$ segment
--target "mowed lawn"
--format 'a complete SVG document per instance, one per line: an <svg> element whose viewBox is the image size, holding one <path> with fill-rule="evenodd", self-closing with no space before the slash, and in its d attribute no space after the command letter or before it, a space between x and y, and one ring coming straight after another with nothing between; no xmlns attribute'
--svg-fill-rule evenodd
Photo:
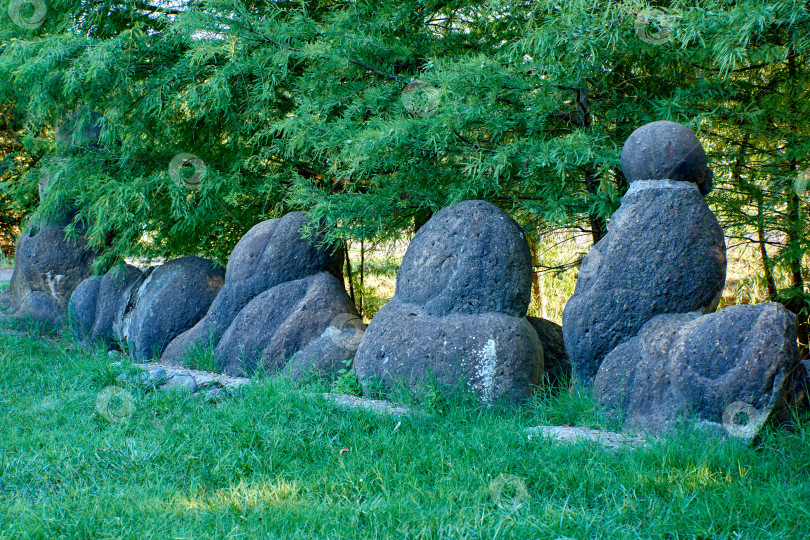
<svg viewBox="0 0 810 540"><path fill-rule="evenodd" d="M462 400L437 400L424 415L405 420L342 409L307 393L324 390L316 387L298 388L286 380L265 380L215 406L199 396L147 392L128 386L135 405L128 421L112 422L97 412L98 392L115 382L120 358L80 349L72 340L0 334L0 538L516 538L800 538L810 536L810 421L802 421L795 432L768 432L753 449L732 441L720 442L689 432L651 443L651 449L611 452L591 444L564 445L543 439L528 440L522 429L543 423L606 426L588 399L544 396L516 411L482 411Z"/></svg>

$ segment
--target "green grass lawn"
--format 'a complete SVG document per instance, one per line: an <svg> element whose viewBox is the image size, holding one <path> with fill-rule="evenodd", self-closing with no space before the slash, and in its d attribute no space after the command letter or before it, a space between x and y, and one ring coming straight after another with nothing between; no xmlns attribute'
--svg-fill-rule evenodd
<svg viewBox="0 0 810 540"><path fill-rule="evenodd" d="M146 392L128 386L135 405L129 421L111 422L96 410L99 391L115 382L117 359L101 352L85 352L70 341L0 335L0 538L522 538L798 538L810 535L810 423L804 421L794 433L770 431L756 448L712 440L688 433L653 443L651 449L611 453L592 444L565 445L541 439L529 441L520 430L541 423L604 425L589 401L568 396L541 399L518 410L495 414L460 403L439 402L424 416L400 421L368 412L342 410L320 398L309 397L286 380L266 380L216 406L199 397ZM512 476L498 495L502 474Z"/></svg>

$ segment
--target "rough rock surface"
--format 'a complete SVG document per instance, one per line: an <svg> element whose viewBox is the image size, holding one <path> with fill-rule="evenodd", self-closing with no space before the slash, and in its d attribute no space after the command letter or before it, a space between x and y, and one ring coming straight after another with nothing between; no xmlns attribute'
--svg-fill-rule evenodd
<svg viewBox="0 0 810 540"><path fill-rule="evenodd" d="M113 327L116 315L129 300L129 296L125 294L131 285L142 278L143 272L139 269L129 264L122 267L114 267L103 276L93 276L83 281L76 289L70 299L69 310L71 324L82 338L98 339L106 342L108 346L114 345L116 337L113 331Z"/></svg>
<svg viewBox="0 0 810 540"><path fill-rule="evenodd" d="M204 316L223 284L224 269L201 257L182 257L150 269L139 279L133 282L123 293L125 297L118 307L113 326L115 337L120 343L129 343L136 359L145 360L160 355L171 340L194 325Z"/></svg>
<svg viewBox="0 0 810 540"><path fill-rule="evenodd" d="M560 387L569 388L571 380L571 364L564 345L562 327L554 322L539 317L526 317L536 332L544 353L544 371L552 387Z"/></svg>
<svg viewBox="0 0 810 540"><path fill-rule="evenodd" d="M294 354L285 367L286 373L294 379L300 379L310 376L327 379L335 379L340 370L346 368L347 361L354 358L367 326L357 314L347 312L333 318L322 334L310 342L303 348ZM349 304L346 310L355 310L354 304Z"/></svg>
<svg viewBox="0 0 810 540"><path fill-rule="evenodd" d="M355 357L355 368L365 392L379 385L389 390L403 383L418 392L427 384L436 384L443 389L472 388L482 403L513 402L528 397L543 373L543 352L536 333L525 317L530 298L531 278L531 258L528 245L518 225L504 212L484 201L466 201L441 210L420 229L409 246L398 274L396 292L391 301L379 311L368 327Z"/></svg>
<svg viewBox="0 0 810 540"><path fill-rule="evenodd" d="M665 180L694 182L704 196L712 190L712 172L707 166L707 156L699 140L689 128L674 122L666 121L657 121L645 125L635 130L626 141L622 151L621 164L623 172L629 181L642 180Z"/></svg>
<svg viewBox="0 0 810 540"><path fill-rule="evenodd" d="M582 262L574 295L565 306L563 317L563 335L576 380L584 386L590 385L604 357L617 346L636 335L643 325L654 316L667 313L710 312L716 308L724 286L726 267L725 243L722 229L695 185L690 182L660 181L634 181L610 221L609 233L592 248Z"/></svg>
<svg viewBox="0 0 810 540"><path fill-rule="evenodd" d="M795 317L779 304L767 302L759 305L732 306L703 317L696 314L662 315L648 321L637 336L620 345L607 355L594 382L594 396L608 410L624 415L632 425L655 431L664 430L680 419L696 419L725 425L730 432L737 428L730 424L729 415L746 409L750 412L748 434L756 432L771 414L784 404L784 398L799 364Z"/></svg>
<svg viewBox="0 0 810 540"><path fill-rule="evenodd" d="M11 310L14 316L23 315L17 313L28 297L33 293L43 293L36 299L29 300L25 312L26 317L41 317L48 322L59 321L66 315L69 299L74 290L83 280L92 275L95 252L87 248L87 241L81 234L75 239L66 240L64 227L59 225L31 225L23 232L17 241L15 259L15 267L9 285L0 298L0 306ZM45 302L42 295L50 296L52 301Z"/></svg>
<svg viewBox="0 0 810 540"><path fill-rule="evenodd" d="M307 224L307 213L294 212L277 219L268 220L255 225L240 241L234 249L228 261L224 285L204 318L192 328L172 341L161 358L164 363L180 364L188 351L197 346L216 346L223 335L243 308L261 293L283 283L296 280L322 272L330 272L342 282L342 270L343 252L318 247L321 237L317 235L310 241L302 237L302 230Z"/></svg>
<svg viewBox="0 0 810 540"><path fill-rule="evenodd" d="M99 290L103 276L91 276L80 283L73 292L69 301L68 313L70 326L82 340L89 337L96 317L96 307L98 298Z"/></svg>
<svg viewBox="0 0 810 540"><path fill-rule="evenodd" d="M248 376L257 372L275 372L285 367L293 356L325 333L333 320L343 314L357 312L341 283L329 273L322 272L315 275L278 285L258 295L241 310L222 337L214 350L219 369L231 376ZM341 361L351 357L352 351L343 348L343 355L339 355L339 343L333 343ZM311 365L306 367L317 369L318 365ZM305 359L299 355L299 362Z"/></svg>

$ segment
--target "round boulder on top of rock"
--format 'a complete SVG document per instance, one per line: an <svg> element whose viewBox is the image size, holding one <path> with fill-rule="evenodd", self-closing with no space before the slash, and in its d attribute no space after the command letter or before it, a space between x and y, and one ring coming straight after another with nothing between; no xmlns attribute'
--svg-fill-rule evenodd
<svg viewBox="0 0 810 540"><path fill-rule="evenodd" d="M638 180L663 180L682 181L695 183L703 195L709 194L712 187L712 172L707 166L707 156L699 140L689 128L678 123L667 121L657 121L645 125L635 130L626 141L621 154L621 163L622 171L630 182Z"/></svg>
<svg viewBox="0 0 810 540"><path fill-rule="evenodd" d="M309 224L307 214L302 212L292 212L280 218L264 221L251 228L235 247L229 259L225 276L225 283L205 317L196 325L173 340L167 348L161 360L165 363L179 364L190 350L196 346L215 347L242 309L263 292L283 283L297 280L322 272L329 272L342 283L343 276L342 271L343 251L320 245L324 236L319 232L308 238L304 234L304 230Z"/></svg>
<svg viewBox="0 0 810 540"><path fill-rule="evenodd" d="M700 420L724 427L729 434L751 439L770 416L785 404L784 397L791 388L800 363L797 342L795 316L779 304L767 302L762 304L733 306L705 316L695 314L661 315L648 321L636 336L617 347L607 355L594 381L594 396L607 410L624 415L629 424L656 432L664 430L683 420ZM744 411L748 417L744 425L737 425L733 416Z"/></svg>
<svg viewBox="0 0 810 540"><path fill-rule="evenodd" d="M128 287L118 308L113 326L115 337L122 343L129 343L136 359L146 360L160 355L171 340L194 325L204 316L224 282L224 269L211 261L200 257L183 257L149 269L143 276Z"/></svg>
<svg viewBox="0 0 810 540"><path fill-rule="evenodd" d="M724 286L726 267L725 242L721 227L694 183L685 181L634 179L610 221L608 234L593 246L581 264L574 295L565 306L563 317L563 335L576 380L585 387L590 385L604 357L615 347L634 336L649 319L659 314L696 312L709 313L717 307ZM649 159L654 161L661 148L649 146ZM688 175L682 171L682 180L688 180ZM674 156L681 150L674 146ZM644 154L633 157L642 160Z"/></svg>
<svg viewBox="0 0 810 540"><path fill-rule="evenodd" d="M396 294L376 315L366 330L355 359L355 367L364 391L381 386L385 391L404 383L418 394L426 385L437 384L442 392L471 388L483 404L516 402L529 396L543 373L543 352L536 333L525 317L530 298L532 263L528 244L519 226L505 213L489 203L481 201L465 201L441 210L420 229L409 246L398 274Z"/></svg>

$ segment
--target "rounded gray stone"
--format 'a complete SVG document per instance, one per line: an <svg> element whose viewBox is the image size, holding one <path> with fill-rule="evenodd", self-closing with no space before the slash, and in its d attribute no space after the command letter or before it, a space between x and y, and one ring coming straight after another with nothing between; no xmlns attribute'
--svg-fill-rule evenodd
<svg viewBox="0 0 810 540"><path fill-rule="evenodd" d="M707 165L707 156L699 140L688 127L669 121L656 121L640 127L633 132L623 146L621 157L622 171L630 182L641 180L665 180L682 181L695 183L703 195L709 194L712 187L712 174Z"/></svg>
<svg viewBox="0 0 810 540"><path fill-rule="evenodd" d="M69 322L71 327L81 339L89 338L95 319L96 310L99 290L103 276L93 276L82 281L73 292L70 299L68 308Z"/></svg>
<svg viewBox="0 0 810 540"><path fill-rule="evenodd" d="M435 384L442 391L455 392L471 388L480 402L487 405L498 403L514 403L528 398L539 383L543 372L543 351L535 331L526 319L496 312L469 314L459 313L443 316L431 315L419 306L391 301L380 310L368 326L353 363L365 393L377 388L387 391L395 390L401 384L406 384L417 396Z"/></svg>
<svg viewBox="0 0 810 540"><path fill-rule="evenodd" d="M333 320L341 314L356 313L354 306L340 282L329 273L322 272L312 276L280 284L258 295L241 310L222 337L214 351L218 361L218 367L229 376L250 376L258 370L265 374L283 370L295 354L323 335Z"/></svg>
<svg viewBox="0 0 810 540"><path fill-rule="evenodd" d="M173 338L192 327L203 317L222 286L224 279L224 269L211 261L200 257L182 257L148 270L141 279L130 285L124 295L129 299L120 305L114 325L115 337L121 342L127 342L132 346L135 359L144 360L159 356Z"/></svg>
<svg viewBox="0 0 810 540"><path fill-rule="evenodd" d="M303 237L303 230L309 224L307 214L302 212L292 212L280 218L264 221L251 228L235 247L228 261L224 285L204 318L192 328L175 339L167 348L161 360L166 363L179 364L191 348L198 346L214 348L243 308L261 293L283 283L296 280L322 272L330 272L342 282L343 251L318 245L324 237L319 232L309 239Z"/></svg>
<svg viewBox="0 0 810 540"><path fill-rule="evenodd" d="M471 314L497 312L517 317L525 317L530 302L532 265L530 249L521 228L510 216L490 203L483 201L464 201L439 211L418 231L408 248L397 275L396 296L398 301L421 306L427 314L441 316L456 313Z"/></svg>
<svg viewBox="0 0 810 540"><path fill-rule="evenodd" d="M793 375L800 364L797 341L795 316L779 304L768 302L762 304L733 306L705 316L690 314L658 316L647 322L636 336L617 347L607 355L594 381L594 397L610 412L624 415L630 424L656 431L667 429L680 420L694 420L722 424L731 407L743 405L756 413L758 429L770 415L785 405L785 397L793 384Z"/></svg>

